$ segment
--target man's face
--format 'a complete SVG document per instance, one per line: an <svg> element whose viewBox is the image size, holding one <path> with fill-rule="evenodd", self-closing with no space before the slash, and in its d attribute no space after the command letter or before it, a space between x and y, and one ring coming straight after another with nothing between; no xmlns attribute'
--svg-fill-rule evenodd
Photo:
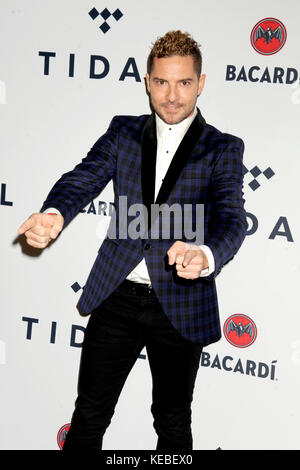
<svg viewBox="0 0 300 470"><path fill-rule="evenodd" d="M196 105L197 98L200 94L204 86L205 79L205 75L198 76L195 70L194 63L192 56L176 56L178 55L164 58L154 58L151 74L146 74L147 89L150 95L152 106L161 119L168 124L177 124L192 114Z"/></svg>

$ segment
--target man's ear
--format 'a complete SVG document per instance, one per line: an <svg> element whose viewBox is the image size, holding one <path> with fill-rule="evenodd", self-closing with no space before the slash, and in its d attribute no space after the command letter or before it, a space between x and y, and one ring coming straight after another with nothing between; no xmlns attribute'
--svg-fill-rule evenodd
<svg viewBox="0 0 300 470"><path fill-rule="evenodd" d="M145 80L146 80L146 84L148 93L150 93L150 77L149 73L146 73Z"/></svg>
<svg viewBox="0 0 300 470"><path fill-rule="evenodd" d="M197 94L199 97L202 92L205 84L206 75L204 74L203 73L200 77L198 87L198 92Z"/></svg>

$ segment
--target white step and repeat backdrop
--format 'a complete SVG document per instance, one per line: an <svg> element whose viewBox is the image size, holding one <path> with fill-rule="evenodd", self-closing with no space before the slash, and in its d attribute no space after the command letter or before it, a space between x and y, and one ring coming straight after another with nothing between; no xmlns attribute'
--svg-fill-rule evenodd
<svg viewBox="0 0 300 470"><path fill-rule="evenodd" d="M83 158L116 114L142 114L150 111L144 83L146 59L153 41L168 30L177 29L190 32L202 47L206 87L198 103L206 120L220 129L242 137L245 142L245 192L248 227L246 240L235 260L224 268L217 281L223 337L218 343L204 349L194 395L193 426L195 449L300 449L299 420L300 325L299 298L300 265L299 258L299 127L300 95L299 24L300 6L296 0L237 1L169 0L148 2L139 0L90 0L72 1L2 0L0 6L0 127L1 305L0 328L0 448L5 449L59 449L73 410L82 341L87 318L81 317L75 307L109 222L113 193L111 184L79 214L52 246L41 253L29 248L16 231L29 214L38 210L54 182ZM151 380L147 358L144 351L127 381L110 427L105 435L104 449L154 449L156 442L151 413ZM246 331L240 335L230 329L230 320L241 324Z"/></svg>

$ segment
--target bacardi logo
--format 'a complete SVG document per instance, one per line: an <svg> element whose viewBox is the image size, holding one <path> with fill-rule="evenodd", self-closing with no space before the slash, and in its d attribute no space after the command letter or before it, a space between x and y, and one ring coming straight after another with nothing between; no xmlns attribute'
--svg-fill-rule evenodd
<svg viewBox="0 0 300 470"><path fill-rule="evenodd" d="M243 348L247 347L253 344L256 339L257 335L257 329L255 324L253 320L249 317L245 315L241 314L232 315L225 321L223 330L225 337L230 344L236 347Z"/></svg>
<svg viewBox="0 0 300 470"><path fill-rule="evenodd" d="M60 428L57 434L57 442L59 449L62 449L67 435L71 425L71 423L67 423Z"/></svg>
<svg viewBox="0 0 300 470"><path fill-rule="evenodd" d="M259 21L254 27L251 32L251 44L255 51L263 55L272 55L280 51L283 47L286 41L287 34L286 29L282 22L277 19L273 18L266 18Z"/></svg>

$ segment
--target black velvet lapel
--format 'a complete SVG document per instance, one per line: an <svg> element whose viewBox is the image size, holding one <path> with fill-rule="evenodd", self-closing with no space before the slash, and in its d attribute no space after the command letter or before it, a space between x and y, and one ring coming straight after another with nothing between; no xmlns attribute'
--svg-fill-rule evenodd
<svg viewBox="0 0 300 470"><path fill-rule="evenodd" d="M142 141L142 152L141 175L143 204L147 207L148 215L150 218L151 208L151 204L154 204L155 187L156 155L157 151L156 123L156 122L154 113L147 120L143 130Z"/></svg>
<svg viewBox="0 0 300 470"><path fill-rule="evenodd" d="M200 137L206 123L199 110L197 110L197 115L182 140L176 152L168 169L156 199L155 203L160 204L165 203L168 197L196 144ZM154 202L155 188L156 157L157 149L156 124L154 112L147 121L144 127L142 139L142 156L141 175L142 187L143 203L146 207L148 212L148 222L150 222L151 206Z"/></svg>
<svg viewBox="0 0 300 470"><path fill-rule="evenodd" d="M206 123L199 110L197 110L197 115L193 121L181 142L176 152L168 169L163 182L161 186L155 202L157 204L162 204L166 201L178 178L194 148L196 144L199 139L204 127Z"/></svg>

